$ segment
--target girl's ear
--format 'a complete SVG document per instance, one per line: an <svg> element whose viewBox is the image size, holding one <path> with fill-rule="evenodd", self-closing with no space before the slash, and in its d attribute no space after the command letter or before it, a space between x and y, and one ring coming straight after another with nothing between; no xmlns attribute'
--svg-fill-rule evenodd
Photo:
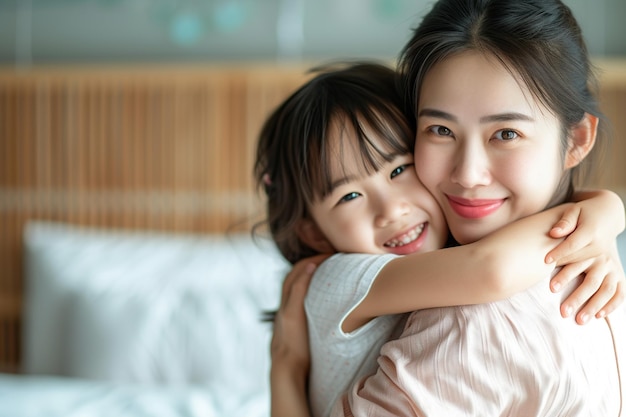
<svg viewBox="0 0 626 417"><path fill-rule="evenodd" d="M595 144L599 119L595 116L594 116L586 112L583 118L570 132L568 148L565 160L565 168L569 169L574 167L584 160Z"/></svg>
<svg viewBox="0 0 626 417"><path fill-rule="evenodd" d="M335 251L333 247L314 221L310 219L301 219L296 226L296 233L299 239L309 247L314 250L320 253L334 253Z"/></svg>

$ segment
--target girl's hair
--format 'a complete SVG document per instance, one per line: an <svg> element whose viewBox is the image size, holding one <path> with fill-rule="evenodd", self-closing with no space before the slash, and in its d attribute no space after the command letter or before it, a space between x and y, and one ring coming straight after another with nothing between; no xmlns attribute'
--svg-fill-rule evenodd
<svg viewBox="0 0 626 417"><path fill-rule="evenodd" d="M421 85L427 72L437 63L454 54L469 50L473 50L491 55L497 59L514 75L519 75L533 95L558 118L562 129L563 155L565 154L568 132L588 113L603 119L595 96L596 82L581 31L569 8L559 0L438 0L414 32L413 36L401 52L398 65L407 107L416 115ZM598 138L592 154L563 178L561 197L570 195L575 184L579 185L588 177L588 166L600 151L600 146L605 147L603 136L604 123L599 123Z"/></svg>
<svg viewBox="0 0 626 417"><path fill-rule="evenodd" d="M265 192L267 199L267 222L273 238L285 258L292 263L317 253L299 240L295 230L299 220L310 218L308 207L312 202L327 195L331 188L331 161L342 156L337 145L344 135L332 135L331 127L340 127L342 132L348 132L349 140L354 140L362 158L361 166L364 174L369 174L378 170L383 162L392 160L396 155L414 152L414 129L402 108L402 98L398 91L397 73L391 69L378 63L359 62L313 69L317 74L285 100L267 119L260 133L254 169L257 186ZM372 134L385 140L383 146L378 145Z"/></svg>

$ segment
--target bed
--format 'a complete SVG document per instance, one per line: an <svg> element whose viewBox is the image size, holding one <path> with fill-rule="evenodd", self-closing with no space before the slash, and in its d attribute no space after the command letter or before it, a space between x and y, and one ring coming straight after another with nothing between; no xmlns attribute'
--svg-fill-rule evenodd
<svg viewBox="0 0 626 417"><path fill-rule="evenodd" d="M251 175L258 130L271 110L308 77L303 66L243 63L208 65L88 65L48 66L25 70L0 67L0 417L112 416L255 416L268 414L267 375L269 324L260 322L262 310L277 307L283 260L266 240L254 241L249 233L264 213L263 197L256 192Z"/></svg>
<svg viewBox="0 0 626 417"><path fill-rule="evenodd" d="M26 300L23 374L0 374L0 417L118 416L122 417L157 416L169 417L234 416L269 416L269 348L271 325L261 321L263 312L277 308L282 279L290 267L269 240L241 233L214 235L175 234L89 228L60 223L33 221L25 229ZM620 257L626 262L626 233L619 236Z"/></svg>
<svg viewBox="0 0 626 417"><path fill-rule="evenodd" d="M262 321L263 312L277 308L282 279L289 266L269 240L242 233L215 235L172 234L79 227L68 224L34 221L25 228L26 300L23 369L23 375L0 374L0 416L34 416L265 416L269 414L268 387L270 324Z"/></svg>

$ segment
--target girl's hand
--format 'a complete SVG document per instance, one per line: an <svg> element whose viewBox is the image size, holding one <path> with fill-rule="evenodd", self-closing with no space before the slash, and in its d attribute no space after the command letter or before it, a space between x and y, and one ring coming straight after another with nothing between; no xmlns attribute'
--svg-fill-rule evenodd
<svg viewBox="0 0 626 417"><path fill-rule="evenodd" d="M615 250L608 255L603 254L594 258L566 265L559 271L551 281L551 287L554 292L558 291L574 279L581 275L583 276L583 281L566 299L561 306L561 313L563 317L568 317L576 312L576 323L585 324L593 317L602 318L614 311L626 298L626 279L615 244Z"/></svg>
<svg viewBox="0 0 626 417"><path fill-rule="evenodd" d="M624 230L626 223L626 217L624 205L620 197L611 191L601 190L595 191L580 192L576 197L583 200L569 206L561 218L550 230L549 235L554 238L566 238L546 255L545 262L550 263L555 262L559 266L577 262L592 258L601 254L608 254L616 237Z"/></svg>
<svg viewBox="0 0 626 417"><path fill-rule="evenodd" d="M561 312L564 317L570 316L577 311L576 320L579 324L584 324L592 317L601 318L613 311L626 297L626 279L617 249L616 236L624 230L625 220L624 205L620 197L611 191L602 190L598 191L580 192L576 197L583 200L571 205L550 231L549 235L554 238L567 238L546 255L545 261L563 267L551 280L551 290L555 293L581 274L585 277L579 287L562 303Z"/></svg>

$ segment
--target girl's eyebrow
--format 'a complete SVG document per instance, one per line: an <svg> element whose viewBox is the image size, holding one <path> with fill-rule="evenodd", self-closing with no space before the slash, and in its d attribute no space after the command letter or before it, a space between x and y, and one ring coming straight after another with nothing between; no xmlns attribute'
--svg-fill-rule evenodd
<svg viewBox="0 0 626 417"><path fill-rule="evenodd" d="M333 181L330 185L328 191L327 196L331 194L339 187L345 184L347 184L356 180L357 178L356 176L348 175L350 176L343 177Z"/></svg>
<svg viewBox="0 0 626 417"><path fill-rule="evenodd" d="M526 121L530 122L534 121L534 118L523 113L515 112L507 112L491 115L480 117L480 123L485 123L509 121ZM454 122L458 121L457 117L449 113L437 109L425 108L418 113L418 117L431 117L438 118Z"/></svg>
<svg viewBox="0 0 626 417"><path fill-rule="evenodd" d="M331 182L328 189L326 196L328 196L334 192L337 188L343 185L362 179L364 175L362 173L361 175L352 173L346 173L345 176L338 178L331 178ZM396 152L389 154L394 157L393 161L396 161L397 159L406 155L410 155L412 159L412 153L402 152Z"/></svg>

